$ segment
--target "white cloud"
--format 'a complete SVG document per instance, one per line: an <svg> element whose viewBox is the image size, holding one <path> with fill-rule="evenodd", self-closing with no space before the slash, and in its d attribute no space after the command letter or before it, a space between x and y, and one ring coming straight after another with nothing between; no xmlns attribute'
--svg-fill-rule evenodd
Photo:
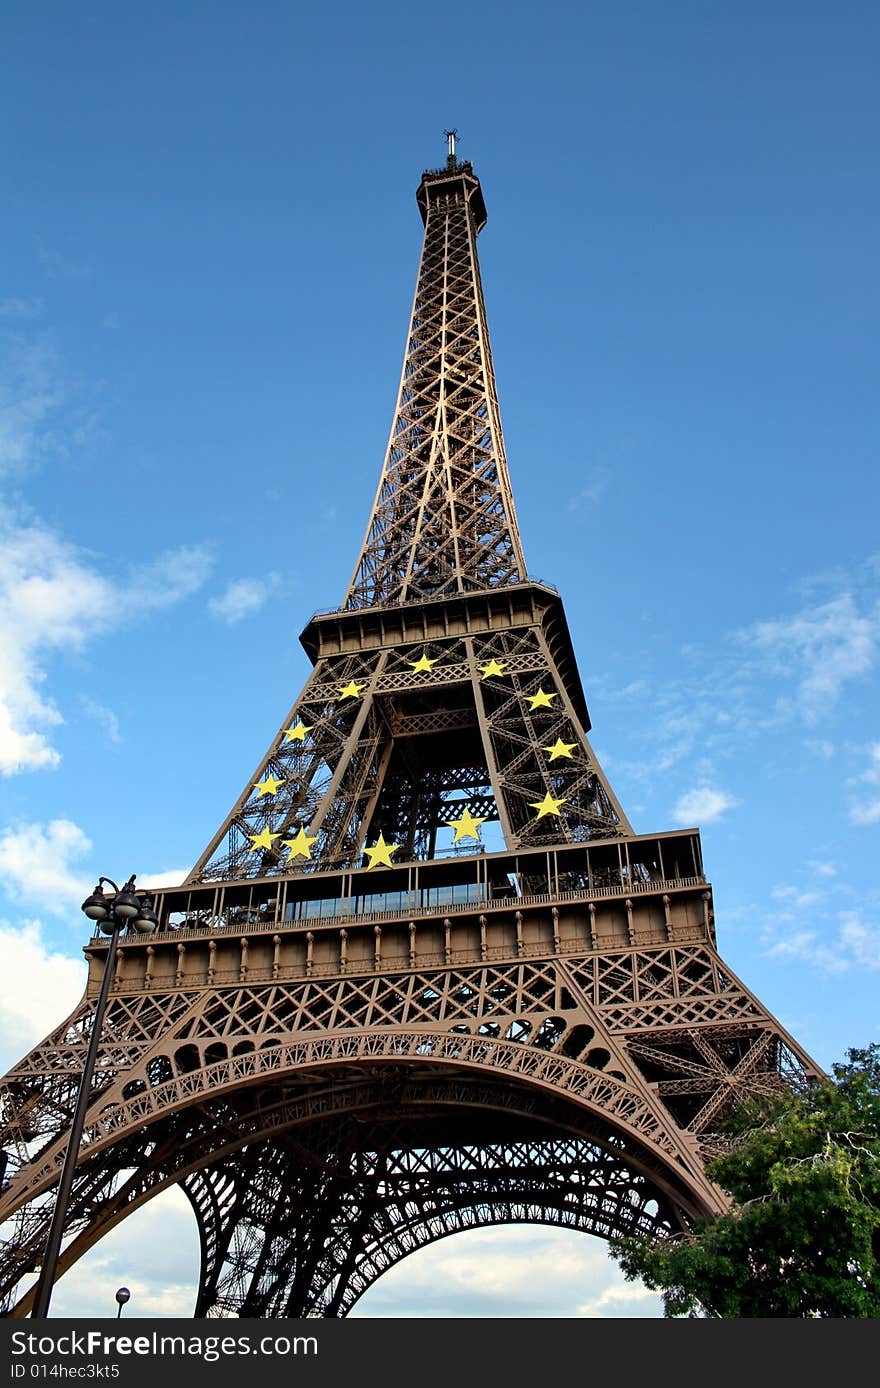
<svg viewBox="0 0 880 1388"><path fill-rule="evenodd" d="M809 964L824 974L838 974L846 971L850 964L843 954L832 949L827 937L816 930L803 927L785 931L780 934L777 926L769 928L764 938L775 937L774 941L764 952L767 957L786 960L797 960Z"/></svg>
<svg viewBox="0 0 880 1388"><path fill-rule="evenodd" d="M880 785L880 742L873 742L869 748L869 763L867 767L860 776L860 780L871 785Z"/></svg>
<svg viewBox="0 0 880 1388"><path fill-rule="evenodd" d="M121 624L180 601L202 585L212 564L203 546L182 547L122 580L106 577L100 559L84 553L38 522L25 521L0 504L0 775L56 767L60 759L49 732L64 719L44 690L47 659L52 652L80 650L88 640ZM3 330L0 343L0 474L31 471L47 458L57 462L88 446L100 428L97 413L65 369L48 333L30 336ZM27 318L34 301L9 299L0 306L7 317Z"/></svg>
<svg viewBox="0 0 880 1388"><path fill-rule="evenodd" d="M813 891L803 891L793 886L778 886L773 888L771 894L773 898L786 904L790 909L795 911L807 909L821 899L821 894Z"/></svg>
<svg viewBox="0 0 880 1388"><path fill-rule="evenodd" d="M118 715L108 707L88 698L83 698L80 703L84 713L104 729L110 742L116 745L121 744L122 739Z"/></svg>
<svg viewBox="0 0 880 1388"><path fill-rule="evenodd" d="M181 884L188 874L189 868L164 870L156 873L139 874L136 885L138 891L154 891L164 888L175 887Z"/></svg>
<svg viewBox="0 0 880 1388"><path fill-rule="evenodd" d="M626 1283L599 1240L571 1231L524 1226L467 1231L439 1241L403 1259L374 1284L354 1308L353 1318L545 1317L658 1318L663 1315L661 1298L638 1284ZM171 1187L111 1231L62 1278L53 1294L52 1311L58 1317L115 1317L115 1288L125 1284L133 1294L123 1316L151 1318L191 1316L195 1301L199 1250L196 1223L187 1199L180 1189Z"/></svg>
<svg viewBox="0 0 880 1388"><path fill-rule="evenodd" d="M40 922L33 920L20 925L0 920L0 1073L4 1073L65 1018L73 1009L84 992L87 971L82 957L73 958L55 951L44 942Z"/></svg>
<svg viewBox="0 0 880 1388"><path fill-rule="evenodd" d="M715 822L728 810L738 805L738 801L725 792L708 786L694 788L680 796L672 812L674 822L682 826L698 825Z"/></svg>
<svg viewBox="0 0 880 1388"><path fill-rule="evenodd" d="M839 911L835 917L825 914L819 926L800 923L791 926L792 915L784 913L770 922L764 932L765 954L770 958L799 960L825 974L836 975L855 969L880 970L880 926L868 920L857 910Z"/></svg>
<svg viewBox="0 0 880 1388"><path fill-rule="evenodd" d="M90 260L81 260L50 247L38 246L37 257L47 277L51 279L82 280L89 278L93 272L93 266Z"/></svg>
<svg viewBox="0 0 880 1388"><path fill-rule="evenodd" d="M4 332L4 353L0 361L0 473L21 470L57 450L65 451L58 412L69 399L69 390L63 378L55 349L46 337L31 340ZM5 306L7 317L17 306L19 318L27 301L7 300Z"/></svg>
<svg viewBox="0 0 880 1388"><path fill-rule="evenodd" d="M834 743L826 739L809 739L805 744L809 750L813 752L824 760L831 760L835 754L836 749Z"/></svg>
<svg viewBox="0 0 880 1388"><path fill-rule="evenodd" d="M44 826L37 823L24 823L0 830L0 884L12 898L40 908L43 912L69 919L73 910L76 923L83 925L78 908L94 886L95 876L92 870L81 871L78 861L91 853L92 843L79 826L69 820L57 819ZM188 874L189 868L175 868L137 875L137 890L147 892L180 885Z"/></svg>
<svg viewBox="0 0 880 1388"><path fill-rule="evenodd" d="M52 1316L70 1318L116 1318L115 1290L124 1284L132 1293L123 1313L123 1318L189 1318L194 1312L198 1285L199 1239L195 1217L186 1195L175 1185L157 1195L111 1231L59 1280L52 1297Z"/></svg>
<svg viewBox="0 0 880 1388"><path fill-rule="evenodd" d="M116 589L117 608L121 615L128 617L145 612L164 609L191 596L203 586L213 568L213 558L208 548L203 545L181 547L164 553L152 564L143 569L134 571L126 584Z"/></svg>
<svg viewBox="0 0 880 1388"><path fill-rule="evenodd" d="M810 868L818 875L823 877L830 878L837 875L837 869L832 863L821 861L816 861L809 864Z"/></svg>
<svg viewBox="0 0 880 1388"><path fill-rule="evenodd" d="M602 467L594 470L587 484L576 494L569 499L568 506L568 511L585 510L591 510L596 508L608 490L610 475L608 468Z"/></svg>
<svg viewBox="0 0 880 1388"><path fill-rule="evenodd" d="M456 1317L479 1318L504 1317L568 1317L592 1315L591 1306L602 1300L604 1316L661 1316L662 1299L635 1283L625 1291L623 1276L601 1240L572 1230L523 1225L467 1230L420 1249L390 1269L354 1307L353 1317Z"/></svg>
<svg viewBox="0 0 880 1388"><path fill-rule="evenodd" d="M798 680L797 700L804 718L811 723L836 702L845 683L868 674L875 664L880 633L880 614L875 608L866 613L858 610L852 594L845 593L831 601L805 609L789 618L758 623L740 634L740 641L763 654L775 672L788 676L794 669Z"/></svg>
<svg viewBox="0 0 880 1388"><path fill-rule="evenodd" d="M58 819L49 823L46 828L39 824L23 824L0 831L0 880L13 897L38 905L44 911L61 916L69 915L71 908L79 906L93 885L87 874L83 874L74 867L75 862L90 852L93 844L73 821Z"/></svg>
<svg viewBox="0 0 880 1388"><path fill-rule="evenodd" d="M873 970L880 969L880 927L872 923L866 923L858 911L847 911L840 914L841 925L839 935L840 943L847 952L856 966Z"/></svg>
<svg viewBox="0 0 880 1388"><path fill-rule="evenodd" d="M204 547L187 547L169 553L121 583L104 576L88 557L40 524L20 525L8 510L0 513L0 774L8 775L27 770L50 769L59 764L60 755L50 741L46 730L64 721L56 706L42 694L47 657L53 652L79 650L92 638L120 624L175 603L195 592L207 578L212 561Z"/></svg>
<svg viewBox="0 0 880 1388"><path fill-rule="evenodd" d="M39 297L10 296L0 301L0 317L14 319L29 320L39 317L43 310L43 300Z"/></svg>
<svg viewBox="0 0 880 1388"><path fill-rule="evenodd" d="M279 580L277 575L271 574L265 579L241 579L230 582L222 596L210 600L208 604L209 611L216 618L232 625L257 612L263 607L272 590L277 587Z"/></svg>
<svg viewBox="0 0 880 1388"><path fill-rule="evenodd" d="M850 810L850 821L857 826L864 826L880 823L880 794L873 792L869 797L853 805ZM880 742L874 742L869 748L868 767L857 777L857 783L874 787L880 786Z"/></svg>
<svg viewBox="0 0 880 1388"><path fill-rule="evenodd" d="M605 1318L628 1315L633 1317L656 1316L657 1295L640 1284L625 1283L608 1286L595 1299L580 1306L575 1313L578 1317L589 1318ZM628 1310L615 1310L614 1307L628 1307Z"/></svg>

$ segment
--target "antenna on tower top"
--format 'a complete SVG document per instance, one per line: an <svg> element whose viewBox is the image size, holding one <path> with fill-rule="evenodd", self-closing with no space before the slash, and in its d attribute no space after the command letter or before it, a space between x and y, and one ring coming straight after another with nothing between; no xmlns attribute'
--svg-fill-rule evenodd
<svg viewBox="0 0 880 1388"><path fill-rule="evenodd" d="M443 132L448 142L448 151L447 166L451 168L456 166L456 159L455 142L458 135L457 129L453 128Z"/></svg>

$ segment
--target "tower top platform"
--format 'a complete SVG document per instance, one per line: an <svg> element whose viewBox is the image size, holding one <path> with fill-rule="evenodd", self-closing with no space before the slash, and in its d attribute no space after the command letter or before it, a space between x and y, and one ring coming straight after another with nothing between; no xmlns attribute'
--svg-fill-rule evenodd
<svg viewBox="0 0 880 1388"><path fill-rule="evenodd" d="M423 223L426 225L430 204L445 198L462 196L470 204L476 232L480 232L487 222L486 206L479 180L473 171L473 165L468 161L459 161L451 155L444 168L424 171L416 196Z"/></svg>

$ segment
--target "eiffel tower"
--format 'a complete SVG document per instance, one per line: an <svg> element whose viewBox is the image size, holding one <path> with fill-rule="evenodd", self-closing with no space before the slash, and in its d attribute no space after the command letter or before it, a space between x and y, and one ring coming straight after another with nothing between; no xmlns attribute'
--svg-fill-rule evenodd
<svg viewBox="0 0 880 1388"><path fill-rule="evenodd" d="M425 238L390 441L362 549L341 607L310 619L300 639L314 667L302 692L183 886L156 893L157 933L121 939L58 1266L62 1272L127 1215L175 1182L188 1194L202 1238L196 1317L343 1317L382 1272L420 1246L464 1228L529 1220L608 1237L637 1233L663 1239L726 1207L704 1169L728 1112L746 1097L817 1075L816 1065L720 959L698 829L635 834L586 738L591 723L560 595L527 573L508 476L476 247L487 214L479 181L450 136L446 165L423 174L417 194ZM7 1316L29 1313L108 945L98 934L86 946L90 974L81 1004L4 1078L1 1142L7 1158L0 1213L11 1233L0 1251L0 1293Z"/></svg>

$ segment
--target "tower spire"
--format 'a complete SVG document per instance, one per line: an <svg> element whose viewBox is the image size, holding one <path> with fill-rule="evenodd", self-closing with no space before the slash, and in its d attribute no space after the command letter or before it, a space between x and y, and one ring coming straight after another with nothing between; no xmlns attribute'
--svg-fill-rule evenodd
<svg viewBox="0 0 880 1388"><path fill-rule="evenodd" d="M456 161L455 130L446 131L450 152L445 169L424 172L416 197L426 229L395 412L382 473L362 550L343 606L348 609L402 603L523 582L526 571L508 473L475 239L486 222L485 202L471 163Z"/></svg>

